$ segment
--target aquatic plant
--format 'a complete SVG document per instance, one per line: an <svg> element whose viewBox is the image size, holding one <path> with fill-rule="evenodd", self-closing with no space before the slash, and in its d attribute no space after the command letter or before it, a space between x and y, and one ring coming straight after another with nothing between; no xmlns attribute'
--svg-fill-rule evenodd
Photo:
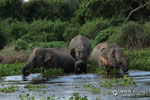
<svg viewBox="0 0 150 100"><path fill-rule="evenodd" d="M6 87L0 88L0 92L11 93L19 90L19 87L17 86L10 86Z"/></svg>
<svg viewBox="0 0 150 100"><path fill-rule="evenodd" d="M122 86L134 85L135 83L132 77L128 77L127 75L124 75L123 78L121 78L119 82L120 82L119 85Z"/></svg>
<svg viewBox="0 0 150 100"><path fill-rule="evenodd" d="M56 99L55 95L53 93L52 96L44 97L40 94L40 100L88 100L87 97L87 96L82 97L78 95L80 94L78 93L73 93L73 97L72 95L69 99L67 99L64 97L60 97ZM20 100L36 100L34 96L29 96L31 95L27 93L24 97L21 93L19 96ZM41 96L42 96L42 97L41 98Z"/></svg>
<svg viewBox="0 0 150 100"><path fill-rule="evenodd" d="M100 88L98 88L94 86L91 84L82 84L81 86L85 88L87 88L87 90L93 94L99 94L100 92Z"/></svg>
<svg viewBox="0 0 150 100"><path fill-rule="evenodd" d="M42 74L44 77L48 77L62 75L64 73L63 69L59 68L55 68L53 69L49 69L44 71Z"/></svg>
<svg viewBox="0 0 150 100"><path fill-rule="evenodd" d="M132 77L130 77L126 75L125 74L122 78L118 79L115 78L109 81L108 81L106 78L104 82L100 82L100 86L102 87L106 87L109 88L115 86L119 86L117 85L122 86L136 85L135 84L135 83Z"/></svg>
<svg viewBox="0 0 150 100"><path fill-rule="evenodd" d="M16 63L14 64L0 64L0 77L4 76L17 75L21 74L22 65L23 67L25 63Z"/></svg>
<svg viewBox="0 0 150 100"><path fill-rule="evenodd" d="M26 88L30 90L41 89L42 88L46 88L48 86L42 85L36 85L32 84L28 84L23 87Z"/></svg>
<svg viewBox="0 0 150 100"><path fill-rule="evenodd" d="M109 88L113 86L113 83L112 82L107 80L106 78L105 81L106 82L100 82L100 86Z"/></svg>

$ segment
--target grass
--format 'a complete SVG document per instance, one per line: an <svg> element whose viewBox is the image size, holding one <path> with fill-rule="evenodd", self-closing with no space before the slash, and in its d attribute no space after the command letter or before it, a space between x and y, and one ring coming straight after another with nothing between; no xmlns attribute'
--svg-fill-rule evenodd
<svg viewBox="0 0 150 100"><path fill-rule="evenodd" d="M11 93L16 91L20 88L17 86L10 86L6 87L0 88L0 92L9 93Z"/></svg>

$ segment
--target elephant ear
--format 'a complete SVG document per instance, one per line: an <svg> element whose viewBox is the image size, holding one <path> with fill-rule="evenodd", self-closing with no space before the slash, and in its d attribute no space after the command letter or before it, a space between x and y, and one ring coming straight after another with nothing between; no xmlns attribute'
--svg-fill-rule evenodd
<svg viewBox="0 0 150 100"><path fill-rule="evenodd" d="M99 59L104 65L108 65L108 62L106 58L102 56L100 56Z"/></svg>
<svg viewBox="0 0 150 100"><path fill-rule="evenodd" d="M52 54L48 53L45 55L44 62L47 62L51 60L51 55Z"/></svg>
<svg viewBox="0 0 150 100"><path fill-rule="evenodd" d="M75 49L71 49L70 52L70 53L74 59L75 57Z"/></svg>

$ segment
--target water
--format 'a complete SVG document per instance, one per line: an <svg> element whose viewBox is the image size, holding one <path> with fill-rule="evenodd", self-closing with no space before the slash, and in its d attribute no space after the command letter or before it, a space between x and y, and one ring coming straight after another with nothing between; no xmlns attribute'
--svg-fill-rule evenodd
<svg viewBox="0 0 150 100"><path fill-rule="evenodd" d="M49 78L50 79L43 79L41 75L42 74L29 74L31 75L27 77L27 81L22 81L22 77L21 75L11 76L4 77L0 79L0 85L1 87L3 83L5 87L10 86L18 86L19 88L19 90L12 93L4 93L0 92L0 100L11 100L21 100L18 95L21 95L25 97L28 94L30 94L30 97L34 97L37 99L35 100L40 100L40 98L42 98L54 95L55 99L58 100L66 100L62 98L60 99L56 99L60 97L65 97L66 99L67 100L74 94L72 93L79 93L79 94L81 97L86 96L88 97L88 100L96 100L96 99L99 95L101 99L99 100L142 100L150 100L150 98L145 96L145 94L150 94L150 72L142 71L129 71L128 75L133 77L134 81L137 84L134 86L128 86L126 87L116 86L109 88L104 87L100 87L99 83L100 81L104 81L107 78L109 80L113 79L115 77L119 79L121 75L117 74L113 75L103 75L89 74L71 75L67 75ZM93 86L101 88L100 89L100 93L98 94L93 94L86 89L88 88L84 88L80 85L84 84L88 84L89 83L93 85ZM45 88L44 88L32 90L25 89L24 86L31 83L35 85L43 85L47 87ZM108 92L115 92L113 91L117 92L117 96L114 96L113 94L109 94L108 96ZM144 95L137 95L142 93Z"/></svg>

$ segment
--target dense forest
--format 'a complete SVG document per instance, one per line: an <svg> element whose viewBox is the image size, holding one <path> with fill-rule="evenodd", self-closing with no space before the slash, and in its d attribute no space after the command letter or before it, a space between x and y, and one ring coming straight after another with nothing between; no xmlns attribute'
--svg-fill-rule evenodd
<svg viewBox="0 0 150 100"><path fill-rule="evenodd" d="M0 47L1 49L6 45L12 42L15 42L18 49L26 49L29 43L38 42L45 42L60 41L67 42L71 40L71 38L78 34L82 34L86 36L90 39L97 43L106 41L119 43L122 47L131 48L141 48L150 46L150 21L149 23L150 17L150 12L149 14L150 6L150 0L30 0L27 2L23 2L23 0L0 0Z"/></svg>

